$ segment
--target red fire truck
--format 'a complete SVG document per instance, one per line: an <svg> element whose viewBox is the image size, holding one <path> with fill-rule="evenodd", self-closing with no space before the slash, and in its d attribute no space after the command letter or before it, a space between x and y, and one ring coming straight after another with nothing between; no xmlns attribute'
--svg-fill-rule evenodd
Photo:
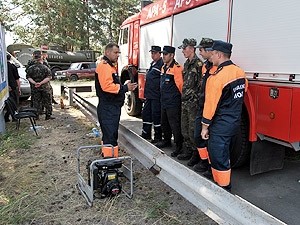
<svg viewBox="0 0 300 225"><path fill-rule="evenodd" d="M241 129L231 153L231 163L236 166L243 164L251 157L250 164L251 174L282 168L285 148L287 147L300 151L300 134L299 130L300 120L300 66L298 54L300 47L300 34L299 27L300 15L298 11L300 4L300 0L281 1L267 0L161 0L142 8L141 12L125 20L122 25L119 40L121 52L119 60L119 72L122 82L129 78L139 83L138 91L129 93L125 101L127 113L132 116L140 113L145 81L145 74L151 60L149 50L151 45L157 45L162 46L166 45L179 46L184 38L196 38L199 42L203 36L218 40L224 40L233 43L232 61L246 71L249 82L249 89L245 97L244 106L242 117ZM185 60L182 53L177 48L175 58L182 65Z"/></svg>

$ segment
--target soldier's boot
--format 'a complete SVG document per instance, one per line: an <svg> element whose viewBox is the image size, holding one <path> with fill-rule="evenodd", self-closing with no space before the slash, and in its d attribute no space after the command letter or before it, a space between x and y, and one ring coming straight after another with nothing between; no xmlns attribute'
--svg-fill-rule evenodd
<svg viewBox="0 0 300 225"><path fill-rule="evenodd" d="M57 104L59 103L55 101L54 97L52 97L52 102L53 104Z"/></svg>
<svg viewBox="0 0 300 225"><path fill-rule="evenodd" d="M193 151L191 147L186 147L184 151L182 152L184 153L179 154L177 157L177 159L182 160L187 160L191 159L192 155L193 155Z"/></svg>
<svg viewBox="0 0 300 225"><path fill-rule="evenodd" d="M45 120L52 120L56 118L51 115L46 115Z"/></svg>
<svg viewBox="0 0 300 225"><path fill-rule="evenodd" d="M176 157L180 154L182 153L182 143L176 143L176 150L171 153L172 158L173 157Z"/></svg>
<svg viewBox="0 0 300 225"><path fill-rule="evenodd" d="M209 163L207 159L205 160L200 160L198 164L197 162L197 164L193 166L193 170L196 172L202 173L203 172L207 171L209 167Z"/></svg>
<svg viewBox="0 0 300 225"><path fill-rule="evenodd" d="M193 151L193 154L189 161L188 161L187 165L191 167L197 164L198 162L199 164L200 158L198 151Z"/></svg>
<svg viewBox="0 0 300 225"><path fill-rule="evenodd" d="M154 124L154 139L150 142L154 144L160 142L162 139L162 131L161 126L157 126L157 128Z"/></svg>

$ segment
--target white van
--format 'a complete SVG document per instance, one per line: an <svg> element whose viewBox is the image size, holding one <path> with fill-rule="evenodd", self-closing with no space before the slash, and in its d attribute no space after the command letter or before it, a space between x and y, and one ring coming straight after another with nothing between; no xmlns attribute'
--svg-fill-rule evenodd
<svg viewBox="0 0 300 225"><path fill-rule="evenodd" d="M30 97L31 95L31 90L29 81L26 78L25 66L14 57L8 52L6 53L10 55L11 55L11 62L18 68L18 72L20 77L20 87L21 91L20 98L22 99L26 99Z"/></svg>

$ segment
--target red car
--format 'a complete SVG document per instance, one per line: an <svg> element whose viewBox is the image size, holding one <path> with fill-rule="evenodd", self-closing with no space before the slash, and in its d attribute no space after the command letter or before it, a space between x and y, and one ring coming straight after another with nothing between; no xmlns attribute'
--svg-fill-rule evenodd
<svg viewBox="0 0 300 225"><path fill-rule="evenodd" d="M61 80L65 80L67 79L72 81L76 81L79 79L94 79L95 75L96 63L94 62L79 62L75 63L72 63L69 68L70 69L55 72L55 79Z"/></svg>

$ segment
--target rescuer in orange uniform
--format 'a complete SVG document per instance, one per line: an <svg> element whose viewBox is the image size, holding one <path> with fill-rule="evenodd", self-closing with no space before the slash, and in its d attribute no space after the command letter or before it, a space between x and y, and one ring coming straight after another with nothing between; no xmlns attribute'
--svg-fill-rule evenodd
<svg viewBox="0 0 300 225"><path fill-rule="evenodd" d="M97 108L97 112L98 118L102 132L102 141L104 145L110 144L114 148L106 146L102 147L102 151L103 157L118 157L118 145L117 141L118 137L118 131L121 112L121 108L124 102L125 94L128 91L133 91L137 87L137 83L131 83L130 81L126 81L124 85L121 84L119 79L115 65L117 62L119 55L119 46L114 43L109 43L105 48L105 54L101 62L97 66L96 70L95 83L96 92L99 99L99 102Z"/></svg>
<svg viewBox="0 0 300 225"><path fill-rule="evenodd" d="M232 47L232 44L225 42L215 40L211 49L207 49L213 51L210 60L212 61L213 65L218 67L214 74L209 77L206 84L204 110L203 108L202 128L201 135L204 140L208 140L208 149L212 172L214 181L220 186L229 191L231 190L230 146L234 137L237 133L239 129L245 90L247 89L247 82L244 71L233 63L230 59Z"/></svg>
<svg viewBox="0 0 300 225"><path fill-rule="evenodd" d="M156 146L160 148L172 146L171 145L172 132L174 136L174 141L176 144L176 150L172 152L171 156L175 157L182 152L183 137L181 130L181 98L183 83L183 68L176 62L174 58L175 54L175 48L171 46L164 46L162 51L163 55L163 60L164 64L161 70L160 90L161 92L161 122L164 139L163 141L157 143Z"/></svg>
<svg viewBox="0 0 300 225"><path fill-rule="evenodd" d="M206 140L203 140L201 136L202 124L201 125L204 104L205 98L205 92L206 82L210 75L216 71L217 67L212 64L209 60L212 54L212 51L207 51L206 48L211 48L213 44L213 40L209 38L202 38L200 44L195 48L199 48L199 53L204 60L204 64L202 67L202 83L200 91L199 105L195 121L195 125L194 136L195 142L197 149L197 155L194 154L190 160L187 165L189 166L193 166L193 170L197 172L205 172L203 175L209 178L212 177L208 159L207 142Z"/></svg>

